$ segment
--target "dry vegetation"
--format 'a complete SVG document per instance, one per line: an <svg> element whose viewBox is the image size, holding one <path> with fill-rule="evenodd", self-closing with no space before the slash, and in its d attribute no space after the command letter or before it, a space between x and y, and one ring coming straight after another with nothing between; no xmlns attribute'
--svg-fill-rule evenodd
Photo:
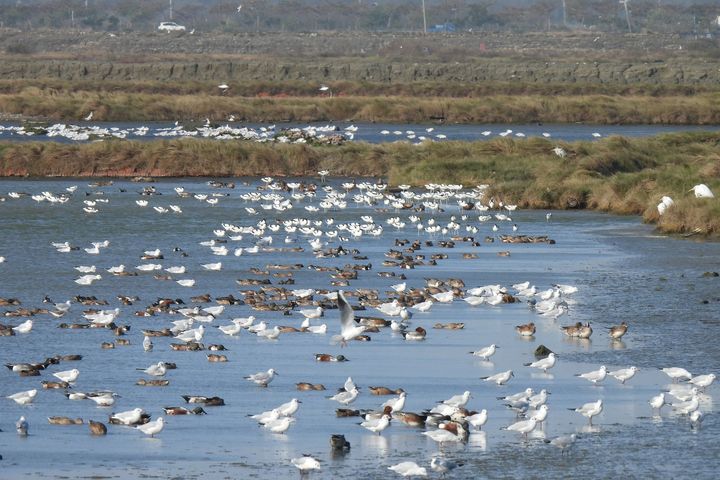
<svg viewBox="0 0 720 480"><path fill-rule="evenodd" d="M496 94L465 98L426 96L367 96L303 97L267 96L245 97L203 93L170 95L146 93L67 91L60 93L53 89L26 86L20 93L0 93L0 111L21 116L59 120L79 120L92 110L96 121L151 121L170 120L193 121L208 119L223 122L231 115L241 122L314 121L350 121L413 123L440 121L451 123L563 123L582 122L602 124L720 124L720 94L674 95L653 96L645 95L518 95Z"/></svg>

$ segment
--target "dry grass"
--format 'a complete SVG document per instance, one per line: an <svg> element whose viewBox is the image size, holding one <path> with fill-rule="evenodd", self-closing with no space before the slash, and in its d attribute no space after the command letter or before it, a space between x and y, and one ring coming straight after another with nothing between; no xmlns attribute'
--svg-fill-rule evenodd
<svg viewBox="0 0 720 480"><path fill-rule="evenodd" d="M17 93L0 93L0 111L9 114L69 121L82 119L89 111L94 111L94 121L165 121L172 120L195 121L207 118L222 122L232 114L237 121L254 122L296 121L300 122L342 120L377 122L427 122L441 119L449 123L565 123L580 122L606 124L720 124L720 95L707 93L690 96L680 95L655 96L643 95L507 95L497 94L466 98L422 96L337 96L332 98L316 96L223 96L218 94L216 85L210 92L207 86L196 85L198 92L173 94L74 90L58 90L45 86L27 86Z"/></svg>

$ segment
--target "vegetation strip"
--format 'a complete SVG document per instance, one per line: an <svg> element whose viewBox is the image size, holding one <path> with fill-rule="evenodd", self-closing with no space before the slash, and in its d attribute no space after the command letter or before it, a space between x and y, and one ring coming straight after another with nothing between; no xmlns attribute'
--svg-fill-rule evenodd
<svg viewBox="0 0 720 480"><path fill-rule="evenodd" d="M554 96L532 95L489 95L478 98L422 97L287 97L236 97L211 94L172 95L114 92L56 92L29 88L18 94L0 94L0 111L8 114L78 122L92 111L94 121L204 121L224 122L232 115L237 122L279 122L350 121L412 123L440 121L450 123L565 123L580 122L604 124L669 124L696 125L720 123L720 94L707 93L690 96L652 96L560 95Z"/></svg>
<svg viewBox="0 0 720 480"><path fill-rule="evenodd" d="M184 139L151 142L109 141L81 144L63 144L50 142L0 143L0 175L40 177L55 176L129 177L140 176L309 176L325 169L336 175L351 177L370 176L385 177L391 185L436 183L489 184L491 194L505 202L536 209L589 209L621 214L642 215L645 221L656 222L662 232L720 235L720 201L716 199L697 199L688 190L701 182L720 195L720 133L679 133L640 138L613 137L591 142L564 142L537 138L525 139L500 138L487 141L427 143L416 147L406 142L377 145L353 142L338 146L321 146ZM670 196L676 203L661 216L656 207L664 195Z"/></svg>

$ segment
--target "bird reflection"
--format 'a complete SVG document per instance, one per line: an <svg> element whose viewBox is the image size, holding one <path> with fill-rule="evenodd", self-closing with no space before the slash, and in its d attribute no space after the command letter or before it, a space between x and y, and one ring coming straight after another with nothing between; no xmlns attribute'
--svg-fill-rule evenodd
<svg viewBox="0 0 720 480"><path fill-rule="evenodd" d="M495 364L491 361L478 361L477 360L476 365L482 368L489 369L493 369L495 366Z"/></svg>
<svg viewBox="0 0 720 480"><path fill-rule="evenodd" d="M600 426L596 425L585 425L578 430L582 433L597 433L601 432L601 430Z"/></svg>
<svg viewBox="0 0 720 480"><path fill-rule="evenodd" d="M474 432L470 435L467 443L471 448L476 449L483 451L487 451L487 439L486 432L482 431L478 432Z"/></svg>
<svg viewBox="0 0 720 480"><path fill-rule="evenodd" d="M562 340L563 342L571 345L575 345L582 348L587 351L589 351L592 344L592 341L589 339L584 339L572 337L564 337Z"/></svg>
<svg viewBox="0 0 720 480"><path fill-rule="evenodd" d="M364 449L370 449L375 451L379 455L386 456L389 452L389 444L388 439L381 435L364 435L361 439L361 444Z"/></svg>

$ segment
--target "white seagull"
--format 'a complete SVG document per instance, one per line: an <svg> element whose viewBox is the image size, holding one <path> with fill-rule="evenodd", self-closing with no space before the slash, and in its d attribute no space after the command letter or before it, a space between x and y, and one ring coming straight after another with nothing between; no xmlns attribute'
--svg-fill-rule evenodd
<svg viewBox="0 0 720 480"><path fill-rule="evenodd" d="M78 377L80 373L78 369L69 370L53 373L53 376L64 382L71 383L75 381Z"/></svg>
<svg viewBox="0 0 720 480"><path fill-rule="evenodd" d="M24 405L32 403L37 394L37 389L31 389L33 390L24 391L13 394L5 397L14 401L20 405Z"/></svg>
<svg viewBox="0 0 720 480"><path fill-rule="evenodd" d="M523 365L538 369L543 370L544 373L547 373L548 369L554 367L556 363L557 357L555 353L551 352L547 357L536 361L531 363L526 363Z"/></svg>
<svg viewBox="0 0 720 480"><path fill-rule="evenodd" d="M580 407L573 409L568 409L574 411L588 418L589 422L589 425L592 425L592 418L598 415L602 412L603 408L603 402L600 398L597 402L586 403Z"/></svg>
<svg viewBox="0 0 720 480"><path fill-rule="evenodd" d="M628 380L634 377L639 369L635 366L631 366L631 367L608 372L608 376L609 375L615 378L623 384Z"/></svg>
<svg viewBox="0 0 720 480"><path fill-rule="evenodd" d="M163 417L158 417L155 421L151 421L147 423L142 425L137 425L139 426L135 427L143 433L152 437L156 434L160 433L164 427L164 421Z"/></svg>
<svg viewBox="0 0 720 480"><path fill-rule="evenodd" d="M497 385L503 385L507 383L510 379L510 378L514 376L512 370L508 370L491 376L484 377L480 377L481 380L488 382L493 382Z"/></svg>
<svg viewBox="0 0 720 480"><path fill-rule="evenodd" d="M472 352L468 352L486 361L496 353L496 349L499 348L495 344L491 344L490 346L482 348L479 350Z"/></svg>
<svg viewBox="0 0 720 480"><path fill-rule="evenodd" d="M271 383L276 375L279 374L272 368L264 372L259 372L245 377L243 378L247 380L253 382L258 385L262 387L267 387L269 383Z"/></svg>
<svg viewBox="0 0 720 480"><path fill-rule="evenodd" d="M390 425L390 416L384 413L380 418L367 420L359 424L370 431L375 433L379 435Z"/></svg>
<svg viewBox="0 0 720 480"><path fill-rule="evenodd" d="M585 373L579 374L575 374L575 376L585 379L595 384L602 382L606 378L607 374L607 368L603 365L597 370Z"/></svg>
<svg viewBox="0 0 720 480"><path fill-rule="evenodd" d="M668 367L660 369L665 373L674 381L685 380L691 380L692 374L683 368L677 367Z"/></svg>

